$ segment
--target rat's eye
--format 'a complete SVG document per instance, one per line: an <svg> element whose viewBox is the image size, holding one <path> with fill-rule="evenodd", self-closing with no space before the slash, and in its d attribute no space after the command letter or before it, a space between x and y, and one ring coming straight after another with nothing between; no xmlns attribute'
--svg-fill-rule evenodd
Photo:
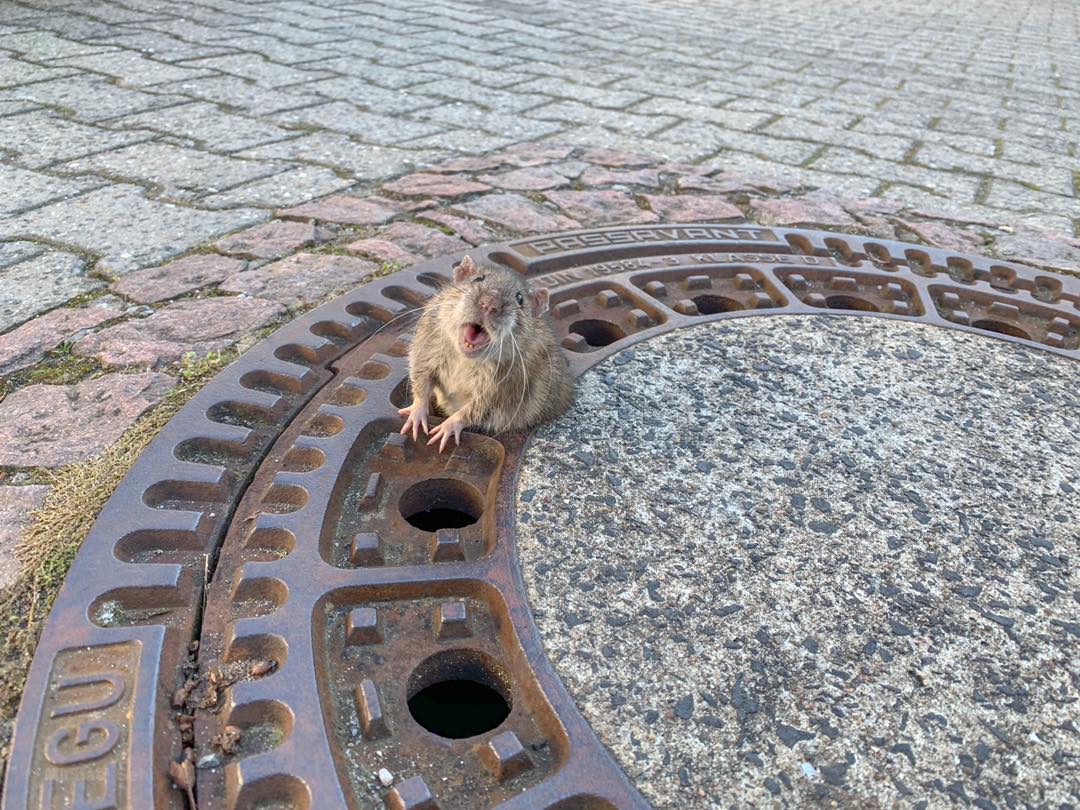
<svg viewBox="0 0 1080 810"><path fill-rule="evenodd" d="M519 305L523 305L524 301L523 293L519 292L516 295L516 300L518 304Z"/></svg>
<svg viewBox="0 0 1080 810"><path fill-rule="evenodd" d="M485 280L485 276L477 276L474 280L473 279L474 283L480 283L484 281Z"/></svg>

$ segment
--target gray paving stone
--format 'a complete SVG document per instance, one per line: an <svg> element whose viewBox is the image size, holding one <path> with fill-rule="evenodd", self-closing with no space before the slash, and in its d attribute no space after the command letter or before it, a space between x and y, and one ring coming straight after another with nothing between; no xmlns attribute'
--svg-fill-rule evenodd
<svg viewBox="0 0 1080 810"><path fill-rule="evenodd" d="M136 29L115 27L109 29L106 35L95 38L94 42L124 48L144 54L160 61L169 62L192 59L198 57L222 55L235 52L228 42L223 41L218 44L201 44L190 40L191 31L188 40L162 32L140 27Z"/></svg>
<svg viewBox="0 0 1080 810"><path fill-rule="evenodd" d="M594 86L590 83L561 79L557 77L533 79L513 86L513 92L540 94L561 99L588 103L607 108L624 108L647 99L647 95L639 91L623 91Z"/></svg>
<svg viewBox="0 0 1080 810"><path fill-rule="evenodd" d="M124 145L148 140L154 137L152 133L136 131L109 131L67 120L50 111L35 111L0 119L0 147L13 153L18 164L31 168L40 168L55 162L66 160Z"/></svg>
<svg viewBox="0 0 1080 810"><path fill-rule="evenodd" d="M474 105L460 102L416 111L412 116L417 119L462 130L478 130L515 141L535 140L560 131L562 127L555 122L534 120L525 116L505 114L484 110Z"/></svg>
<svg viewBox="0 0 1080 810"><path fill-rule="evenodd" d="M0 35L0 49L10 51L34 60L46 60L97 53L111 49L109 45L81 42L61 37L46 31L27 31Z"/></svg>
<svg viewBox="0 0 1080 810"><path fill-rule="evenodd" d="M0 486L0 587L5 589L15 583L23 569L15 555L15 549L24 529L31 523L31 514L42 505L51 487L44 485L28 485L26 486Z"/></svg>
<svg viewBox="0 0 1080 810"><path fill-rule="evenodd" d="M440 80L417 85L412 88L415 92L443 98L452 101L467 102L504 114L517 113L551 101L548 97L536 93L521 94L482 85L463 79L440 79Z"/></svg>
<svg viewBox="0 0 1080 810"><path fill-rule="evenodd" d="M280 172L283 167L279 164L228 157L160 142L138 144L57 165L53 169L60 172L95 173L153 184L160 187L169 196L188 198L201 193L219 191Z"/></svg>
<svg viewBox="0 0 1080 810"><path fill-rule="evenodd" d="M329 132L317 132L237 152L235 156L268 159L294 160L305 163L337 168L359 179L376 179L398 174L429 164L446 153L441 152L368 145L352 140L348 135Z"/></svg>
<svg viewBox="0 0 1080 810"><path fill-rule="evenodd" d="M215 105L201 102L195 102L108 121L109 128L137 132L141 128L188 138L216 151L230 152L290 137L293 133L269 123L251 118L221 111Z"/></svg>
<svg viewBox="0 0 1080 810"><path fill-rule="evenodd" d="M872 7L874 37L853 37L850 9L839 0L794 0L766 15L750 0L632 4L546 0L531 4L341 2L205 0L184 5L128 0L121 5L40 0L0 5L0 153L7 165L30 170L70 161L103 167L122 162L142 182L163 178L171 194L215 208L288 205L344 189L351 180L382 181L458 154L480 155L531 138L644 153L654 160L703 161L789 183L817 185L846 196L873 193L941 208L983 207L1000 220L1078 232L1080 217L1075 175L1080 169L1075 133L1080 127L1076 13L1065 0L1049 0L1018 16L1006 0L991 0L979 7ZM8 169L0 177L9 211L50 201L55 181ZM275 175L250 177L221 153L270 164ZM151 155L184 157L153 167ZM195 233L175 237L190 248ZM238 186L199 197L234 180ZM913 165L904 159L920 143ZM715 42L701 32L722 31ZM206 214L184 208L184 218Z"/></svg>
<svg viewBox="0 0 1080 810"><path fill-rule="evenodd" d="M378 145L394 145L412 139L438 133L445 128L402 118L366 113L345 102L329 102L324 104L276 114L275 119L286 125L302 125L313 126L354 135L364 141Z"/></svg>
<svg viewBox="0 0 1080 810"><path fill-rule="evenodd" d="M6 216L37 207L50 202L75 196L88 190L102 185L107 181L88 178L64 178L27 170L0 163L0 216Z"/></svg>
<svg viewBox="0 0 1080 810"><path fill-rule="evenodd" d="M659 140L682 142L699 145L712 150L724 149L742 151L761 156L771 161L796 165L803 164L822 148L816 143L792 139L771 137L763 133L748 133L725 129L708 122L682 122L656 135Z"/></svg>
<svg viewBox="0 0 1080 810"><path fill-rule="evenodd" d="M331 75L324 71L315 71L280 65L268 60L261 55L247 53L210 57L182 63L184 67L212 70L249 79L258 86L273 89L281 86L313 81Z"/></svg>
<svg viewBox="0 0 1080 810"><path fill-rule="evenodd" d="M49 67L39 65L17 59L7 54L1 54L0 59L0 88L5 88L76 74L77 70L71 68Z"/></svg>
<svg viewBox="0 0 1080 810"><path fill-rule="evenodd" d="M86 277L86 261L80 256L52 250L43 250L37 245L31 246L27 243L16 243L16 250L8 254L21 252L25 259L4 266L0 276L0 332L4 332L33 317L49 310L77 296L103 286L101 281Z"/></svg>
<svg viewBox="0 0 1080 810"><path fill-rule="evenodd" d="M41 109L41 106L31 101L26 100L0 98L0 118L34 110ZM1 95L7 91L0 91Z"/></svg>
<svg viewBox="0 0 1080 810"><path fill-rule="evenodd" d="M167 93L153 94L114 85L107 78L91 74L84 74L19 86L0 91L0 99L29 100L43 105L62 108L70 112L77 121L93 123L116 117L186 102L185 96Z"/></svg>
<svg viewBox="0 0 1080 810"><path fill-rule="evenodd" d="M380 65L365 57L345 55L307 63L306 67L329 70L347 76L361 76L379 86L390 89L409 87L422 91L423 84L441 79L439 75L421 68L401 67L390 65Z"/></svg>
<svg viewBox="0 0 1080 810"><path fill-rule="evenodd" d="M316 104L322 101L306 89L296 90L274 90L260 87L240 77L223 75L181 82L169 85L170 90L182 95L184 100L196 99L237 108L251 115L262 117L278 112Z"/></svg>
<svg viewBox="0 0 1080 810"><path fill-rule="evenodd" d="M26 241L9 241L0 243L0 268L7 267L39 255L47 250L46 246Z"/></svg>
<svg viewBox="0 0 1080 810"><path fill-rule="evenodd" d="M300 166L220 193L200 197L198 206L212 209L245 206L276 208L291 206L348 188L356 183L354 178L342 178L332 169L309 166Z"/></svg>
<svg viewBox="0 0 1080 810"><path fill-rule="evenodd" d="M94 191L75 199L51 205L0 221L0 237L27 237L52 240L100 255L96 271L118 275L161 262L220 235L265 220L267 216L265 212L248 209L209 212L148 199L139 187L118 184Z"/></svg>
<svg viewBox="0 0 1080 810"><path fill-rule="evenodd" d="M317 43L313 45L298 45L283 41L274 37L257 35L240 35L229 38L230 47L246 52L258 54L284 65L313 62L338 52L340 45L333 43ZM299 65L306 70L308 65Z"/></svg>
<svg viewBox="0 0 1080 810"><path fill-rule="evenodd" d="M637 137L647 137L678 122L675 117L662 115L639 115L629 112L594 108L577 102L557 101L528 111L527 117L542 120L554 120L589 126L600 125Z"/></svg>
<svg viewBox="0 0 1080 810"><path fill-rule="evenodd" d="M312 93L332 99L346 101L356 106L386 114L410 113L420 109L438 106L444 103L442 99L420 93L408 88L393 90L386 89L373 84L363 78L354 76L336 77L312 82L305 85L305 93Z"/></svg>
<svg viewBox="0 0 1080 810"><path fill-rule="evenodd" d="M128 51L70 57L54 62L58 67L68 68L77 67L104 74L120 79L127 85L138 87L155 85L210 74L208 70L175 66L149 58L145 55Z"/></svg>
<svg viewBox="0 0 1080 810"><path fill-rule="evenodd" d="M652 98L633 106L629 111L638 114L654 114L674 116L689 122L708 122L725 128L746 131L754 130L769 121L773 116L766 112L745 112L716 106L716 102L710 105L692 103L682 99L672 98ZM814 140L796 134L804 140Z"/></svg>

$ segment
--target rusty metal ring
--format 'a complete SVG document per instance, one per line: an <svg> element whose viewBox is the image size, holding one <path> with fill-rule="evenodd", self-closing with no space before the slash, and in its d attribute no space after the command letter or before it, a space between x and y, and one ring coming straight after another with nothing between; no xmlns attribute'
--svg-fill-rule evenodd
<svg viewBox="0 0 1080 810"><path fill-rule="evenodd" d="M5 787L4 807L51 807L60 802L126 807L181 807L185 799L170 786L168 763L180 757L185 732L206 752L228 724L243 734L197 775L199 807L253 807L272 797L277 808L362 807L380 799L393 808L460 806L467 796L511 808L598 808L646 806L583 719L547 661L527 604L514 546L516 474L527 437L468 434L454 453L441 456L396 434L405 390L408 317L449 274L455 257L445 257L372 282L293 321L230 366L190 401L147 448L109 501L82 547L45 628L22 700ZM491 246L485 255L551 287L552 320L576 374L637 341L706 321L758 315L837 313L914 321L969 331L1080 359L1080 281L982 257L857 236L744 225L653 225L562 233ZM430 686L456 679L478 684L503 705L491 729L464 737L425 729L408 702ZM186 685L193 639L204 680ZM374 779L382 766L401 778L392 788Z"/></svg>

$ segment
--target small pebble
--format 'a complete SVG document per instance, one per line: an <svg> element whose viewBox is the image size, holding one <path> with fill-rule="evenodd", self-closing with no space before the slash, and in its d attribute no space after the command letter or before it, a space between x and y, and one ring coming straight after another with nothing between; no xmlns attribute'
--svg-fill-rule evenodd
<svg viewBox="0 0 1080 810"><path fill-rule="evenodd" d="M387 768L381 768L378 772L378 778L380 783L385 787L390 787L394 781L394 776Z"/></svg>

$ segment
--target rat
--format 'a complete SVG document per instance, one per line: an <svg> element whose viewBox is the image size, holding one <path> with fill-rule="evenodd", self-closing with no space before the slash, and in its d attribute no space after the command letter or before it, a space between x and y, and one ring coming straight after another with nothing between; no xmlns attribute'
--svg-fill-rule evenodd
<svg viewBox="0 0 1080 810"><path fill-rule="evenodd" d="M409 376L413 395L412 404L398 412L406 418L401 434L411 433L415 442L421 429L442 452L452 437L457 446L463 428L476 428L493 434L530 429L565 412L573 400L573 381L565 355L559 348L547 316L550 292L543 287L531 288L521 275L505 267L489 263L479 264L467 254L454 269L453 282L439 290L424 308L409 351ZM429 431L432 402L445 419Z"/></svg>

